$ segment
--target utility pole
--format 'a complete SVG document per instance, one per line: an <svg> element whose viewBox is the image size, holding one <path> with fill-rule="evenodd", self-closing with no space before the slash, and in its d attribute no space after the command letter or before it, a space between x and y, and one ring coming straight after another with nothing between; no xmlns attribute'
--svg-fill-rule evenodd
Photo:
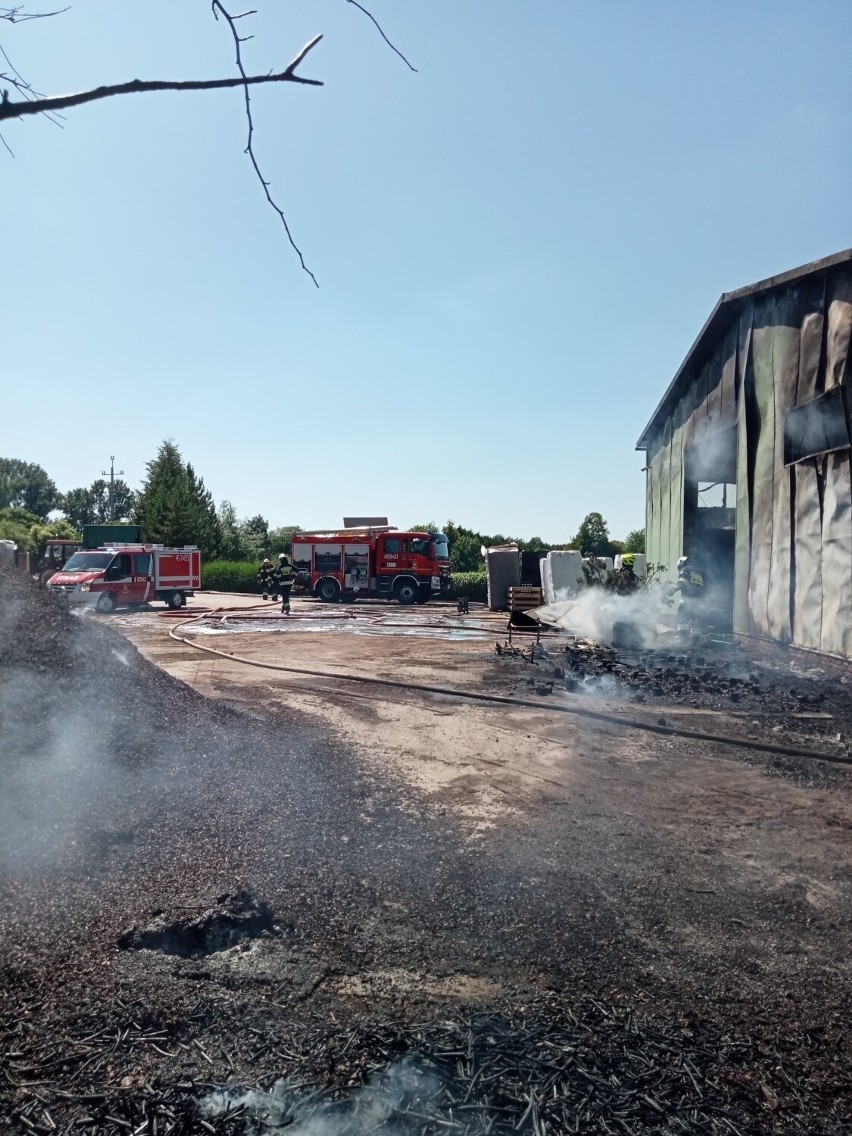
<svg viewBox="0 0 852 1136"><path fill-rule="evenodd" d="M108 475L110 479L109 486L109 520L114 522L114 484L116 472L114 468L114 455L110 455L110 471L102 470L102 476L106 477ZM118 476L120 477L124 475L124 471L119 469Z"/></svg>

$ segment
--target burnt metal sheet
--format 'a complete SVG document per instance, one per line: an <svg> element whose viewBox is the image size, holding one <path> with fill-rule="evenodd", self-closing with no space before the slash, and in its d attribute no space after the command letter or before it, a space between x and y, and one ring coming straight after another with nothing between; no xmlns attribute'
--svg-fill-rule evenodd
<svg viewBox="0 0 852 1136"><path fill-rule="evenodd" d="M808 282L811 277L852 261L852 249L847 249L722 295L714 307L637 441L636 449L645 450L653 434L674 396L688 382L695 369L704 357L710 343L735 325L751 298L765 292L798 281Z"/></svg>
<svg viewBox="0 0 852 1136"><path fill-rule="evenodd" d="M822 549L823 576L821 649L837 655L852 656L852 548L852 481L849 456L845 454L834 454L826 458L825 488L823 500Z"/></svg>
<svg viewBox="0 0 852 1136"><path fill-rule="evenodd" d="M794 556L794 581L793 642L797 645L819 651L822 639L822 551L821 476L814 463L796 466L793 472L795 489L795 506L793 518L795 527Z"/></svg>
<svg viewBox="0 0 852 1136"><path fill-rule="evenodd" d="M750 301L742 311L738 326L738 352L737 363L738 385L737 410L737 509L735 555L734 630L749 634L753 633L748 604L748 593L751 564L751 537L752 491L751 456L754 442L751 435L753 431L751 406L753 381L751 359L753 305Z"/></svg>

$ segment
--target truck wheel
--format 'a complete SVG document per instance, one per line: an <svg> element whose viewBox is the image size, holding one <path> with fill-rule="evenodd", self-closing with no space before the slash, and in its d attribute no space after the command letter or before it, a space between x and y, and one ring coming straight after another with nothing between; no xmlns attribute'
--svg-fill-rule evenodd
<svg viewBox="0 0 852 1136"><path fill-rule="evenodd" d="M319 599L326 603L333 603L338 601L340 596L340 587L337 581L332 578L325 578L318 583L316 594Z"/></svg>
<svg viewBox="0 0 852 1136"><path fill-rule="evenodd" d="M42 571L39 578L39 582L42 587L47 588L49 581L59 570L50 568Z"/></svg>
<svg viewBox="0 0 852 1136"><path fill-rule="evenodd" d="M116 608L117 604L116 598L113 593L105 592L99 598L96 605L96 611L103 614L111 613Z"/></svg>
<svg viewBox="0 0 852 1136"><path fill-rule="evenodd" d="M168 607L171 609L178 610L185 606L185 597L183 592L179 591L171 592L167 601Z"/></svg>
<svg viewBox="0 0 852 1136"><path fill-rule="evenodd" d="M413 581L405 580L398 584L395 590L396 600L403 605L410 605L417 601L419 594L419 588Z"/></svg>

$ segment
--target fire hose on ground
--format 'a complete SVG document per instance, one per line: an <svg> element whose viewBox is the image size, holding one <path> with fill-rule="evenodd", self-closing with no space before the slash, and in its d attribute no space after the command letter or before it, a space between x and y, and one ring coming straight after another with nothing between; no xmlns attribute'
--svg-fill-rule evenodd
<svg viewBox="0 0 852 1136"><path fill-rule="evenodd" d="M832 754L757 740L701 731L625 717L584 707L551 703L546 706L531 700L457 689L449 687L342 673L261 661L219 650L177 634L181 629L212 615L247 611L255 608L219 608L187 619L169 630L169 637L193 648L235 662L259 668L292 674L437 695L481 703L565 714L601 722L623 729L635 729L659 735L743 748L767 754L852 766L852 757Z"/></svg>

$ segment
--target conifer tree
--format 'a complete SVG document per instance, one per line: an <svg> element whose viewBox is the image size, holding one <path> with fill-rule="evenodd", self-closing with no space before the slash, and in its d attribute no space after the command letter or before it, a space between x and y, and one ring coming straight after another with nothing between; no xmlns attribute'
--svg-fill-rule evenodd
<svg viewBox="0 0 852 1136"><path fill-rule="evenodd" d="M217 554L219 541L219 527L211 495L190 464L184 465L180 452L172 440L168 439L161 444L155 458L147 464L148 475L136 503L135 516L147 540L173 546L198 545L204 558Z"/></svg>

